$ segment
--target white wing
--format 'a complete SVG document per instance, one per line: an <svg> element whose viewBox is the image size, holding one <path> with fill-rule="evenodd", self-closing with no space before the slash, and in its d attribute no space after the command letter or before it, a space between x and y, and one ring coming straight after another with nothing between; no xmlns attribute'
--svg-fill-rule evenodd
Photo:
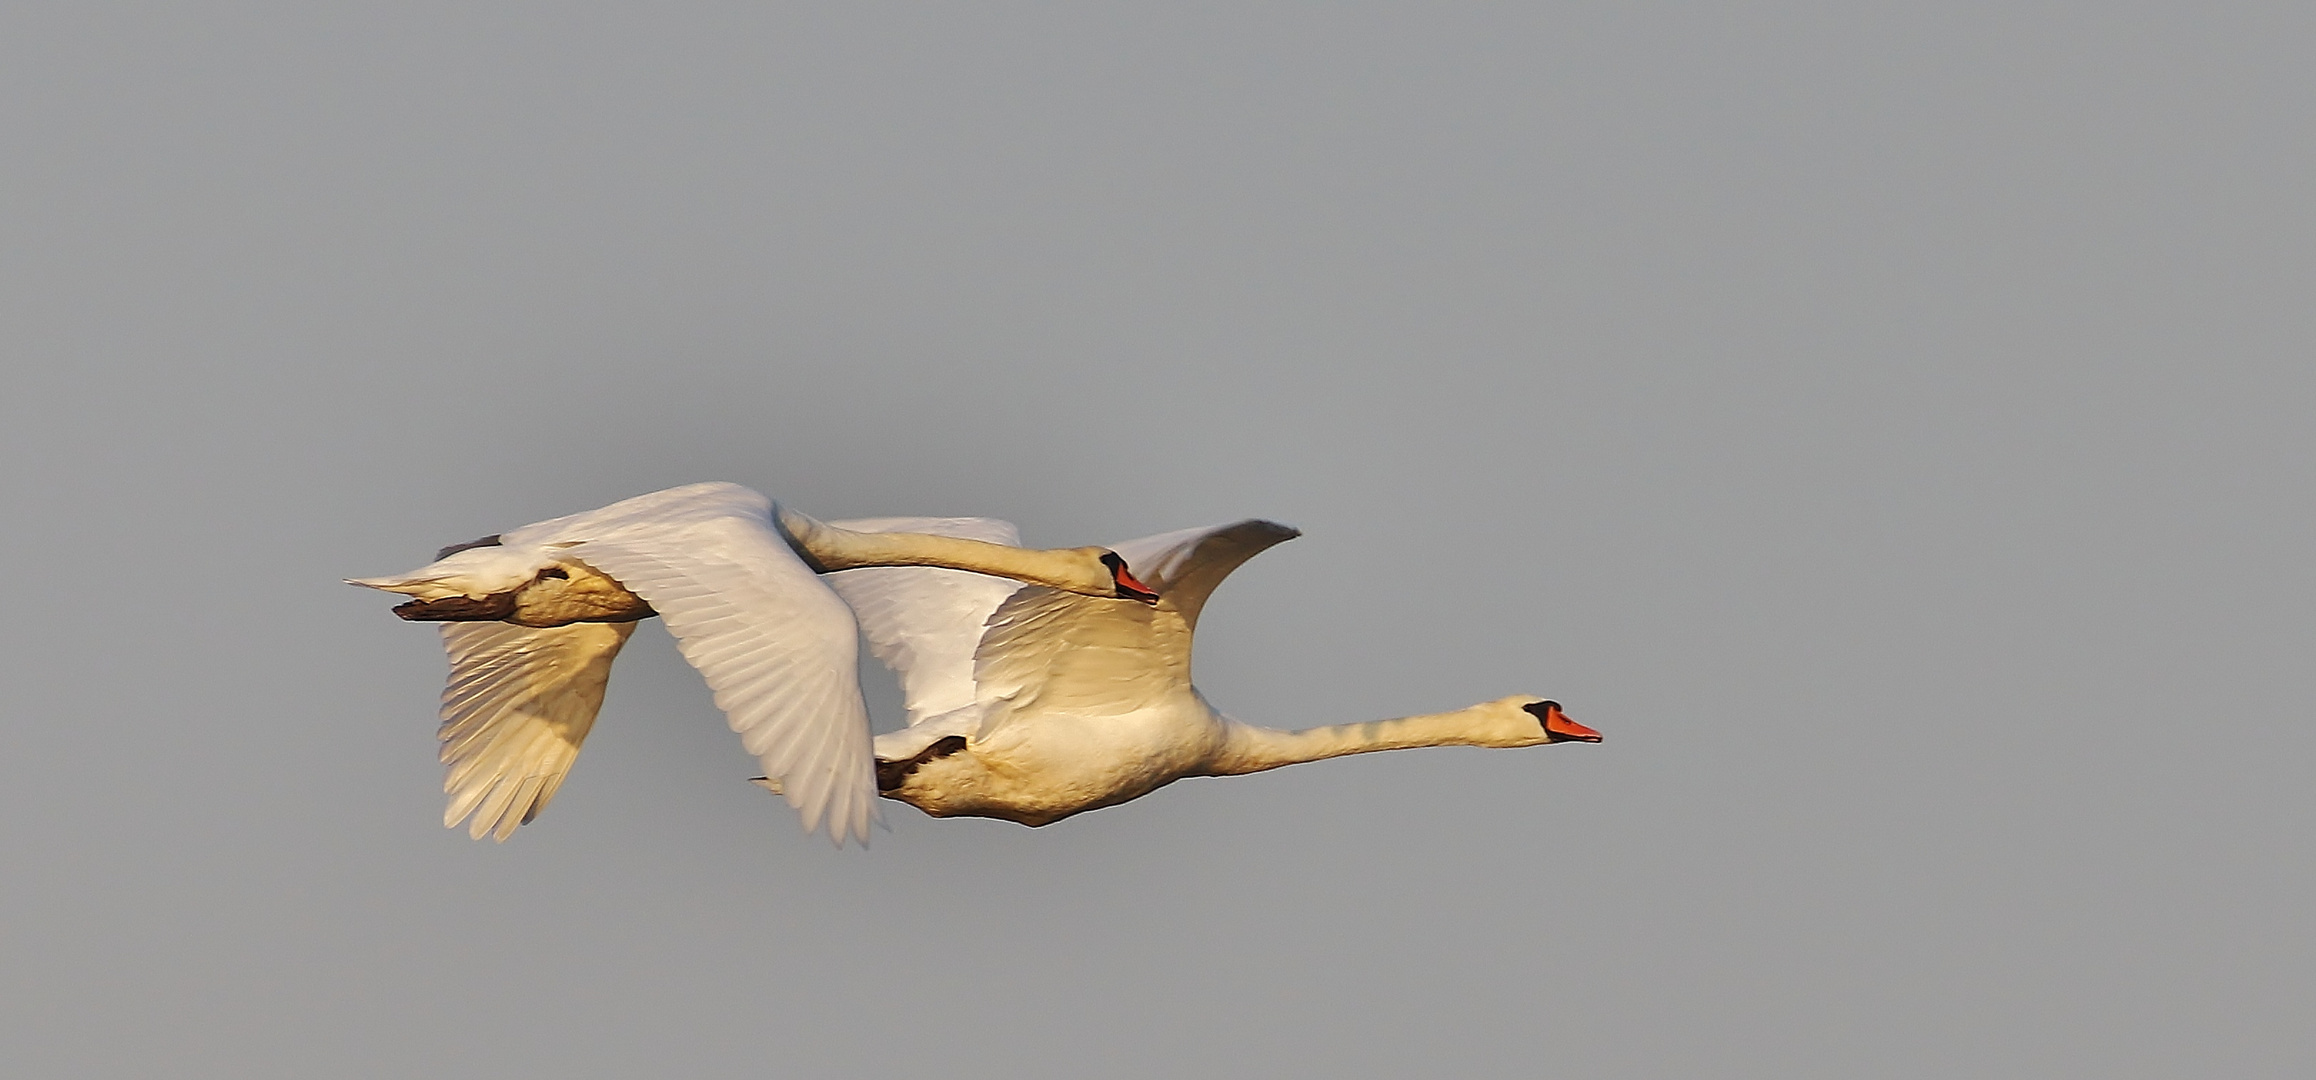
<svg viewBox="0 0 2316 1080"><path fill-rule="evenodd" d="M491 621L443 623L442 634L452 669L442 700L439 736L448 802L444 824L453 828L472 815L469 834L477 840L488 834L501 841L544 809L567 774L601 707L610 665L636 624L585 623L539 630Z"/></svg>
<svg viewBox="0 0 2316 1080"><path fill-rule="evenodd" d="M866 839L876 794L867 717L858 686L856 629L850 610L791 550L769 522L770 500L739 485L712 483L669 489L588 513L528 526L505 535L507 544L546 544L609 575L649 603L663 618L687 660L703 674L733 729L812 831L826 821L831 840Z"/></svg>
<svg viewBox="0 0 2316 1080"><path fill-rule="evenodd" d="M725 482L706 482L676 487L629 498L601 508L527 525L501 535L502 546L518 548L538 544L559 547L582 541L615 539L634 529L652 535L671 527L731 517L769 519L770 499L744 486Z"/></svg>
<svg viewBox="0 0 2316 1080"><path fill-rule="evenodd" d="M899 674L912 727L934 716L974 704L974 653L987 618L1022 585L1013 579L936 567L882 567L843 570L824 578L852 608L873 655ZM1018 531L1008 522L980 518L883 518L828 523L855 532L908 532L933 534L1018 546Z"/></svg>
<svg viewBox="0 0 2316 1080"><path fill-rule="evenodd" d="M1225 576L1255 554L1300 533L1277 523L1250 519L1229 525L1179 531L1112 546L1138 578L1161 595L1156 605L1089 597L1038 586L1021 587L991 615L976 652L976 678L982 699L1003 701L986 721L994 727L1008 713L1033 711L1092 717L1136 711L1189 688L1192 632L1202 605Z"/></svg>

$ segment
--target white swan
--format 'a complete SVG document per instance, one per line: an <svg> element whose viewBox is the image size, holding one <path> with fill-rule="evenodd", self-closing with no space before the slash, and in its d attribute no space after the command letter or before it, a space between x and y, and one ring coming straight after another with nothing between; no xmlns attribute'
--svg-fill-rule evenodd
<svg viewBox="0 0 2316 1080"><path fill-rule="evenodd" d="M1430 745L1526 746L1601 738L1544 699L1518 695L1448 713L1292 732L1245 725L1215 712L1190 683L1191 634L1207 596L1233 568L1296 531L1264 520L1176 532L1115 547L1033 552L1018 548L1012 525L986 519L887 518L825 525L781 509L775 529L769 500L736 485L704 484L663 492L487 539L408 576L355 581L419 597L396 611L415 618L527 620L447 622L443 631L453 664L441 725L451 827L471 815L470 835L505 837L547 805L599 710L610 662L640 616L660 613L779 792L802 813L808 831L826 819L832 839L864 838L878 793L937 816L980 815L1037 825L1136 797L1183 776L1238 774L1345 754ZM910 726L870 741L854 671L853 619L877 655L901 675Z"/></svg>
<svg viewBox="0 0 2316 1080"><path fill-rule="evenodd" d="M1121 543L1113 548L1160 597L1154 605L1115 603L1046 587L936 569L854 569L827 578L854 610L873 652L901 674L910 725L873 740L880 793L936 816L988 816L1035 826L1137 797L1182 777L1235 775L1369 751L1445 745L1520 747L1567 741L1599 742L1599 733L1568 718L1557 703L1532 696L1508 697L1453 712L1295 731L1245 725L1214 710L1191 683L1191 638L1204 603L1224 577L1254 555L1300 533L1270 521L1250 520ZM852 529L942 532L1002 542L1015 539L1010 524L982 519L882 519L843 523Z"/></svg>
<svg viewBox="0 0 2316 1080"><path fill-rule="evenodd" d="M439 621L453 670L442 699L441 757L446 766L447 827L471 817L470 835L503 838L544 809L567 773L601 705L610 664L641 617L662 615L688 661L702 672L731 725L811 830L826 820L832 839L866 838L876 791L866 712L858 689L854 617L795 550L823 569L876 564L935 564L970 568L1126 601L1155 602L1117 555L1099 547L1038 552L946 536L863 535L782 510L776 530L770 500L737 484L709 483L675 488L446 549L426 568L395 576L348 581L418 598L395 609L404 618Z"/></svg>

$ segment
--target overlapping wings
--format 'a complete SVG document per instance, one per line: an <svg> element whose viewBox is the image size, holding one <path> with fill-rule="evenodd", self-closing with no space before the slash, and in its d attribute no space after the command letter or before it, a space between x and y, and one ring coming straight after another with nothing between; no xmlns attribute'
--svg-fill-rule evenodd
<svg viewBox="0 0 2316 1080"><path fill-rule="evenodd" d="M1003 701L1003 712L1034 711L1093 717L1131 712L1189 688L1192 634L1203 604L1226 575L1262 550L1300 534L1292 528L1262 520L1178 531L1111 546L1161 598L1155 606L1083 596L1037 586L1020 587L990 616L975 655L977 691L983 701Z"/></svg>
<svg viewBox="0 0 2316 1080"><path fill-rule="evenodd" d="M543 545L610 575L660 613L686 659L702 673L731 726L811 830L825 822L832 840L866 839L876 794L867 718L856 677L857 645L852 613L769 524L770 500L739 485L711 483L672 489L505 533L506 545ZM453 812L471 787L478 824L500 835L532 780L521 756L488 748L528 746L524 732L543 725L584 734L602 700L602 672L627 630L593 630L590 623L537 631L491 623L455 632L453 692L459 691L460 646L469 646L474 670L505 663L505 671L467 679L507 698L555 702L550 714L533 720L520 709L452 714L446 694L445 731L459 724L467 773L454 772ZM579 647L609 631L618 637L599 660L577 665ZM565 696L513 689L542 677ZM577 737L569 739L561 769L578 747ZM555 678L575 663L582 673ZM533 795L526 815L545 802ZM536 787L552 794L551 783L540 778Z"/></svg>
<svg viewBox="0 0 2316 1080"><path fill-rule="evenodd" d="M728 722L811 831L826 820L832 840L866 839L876 793L867 716L857 680L857 643L850 611L761 518L732 516L696 521L661 532L585 542L570 549L570 555L610 575L651 604L664 620L684 657L704 676Z"/></svg>
<svg viewBox="0 0 2316 1080"><path fill-rule="evenodd" d="M1191 632L1209 594L1232 569L1296 530L1261 520L1176 532L1114 546L1138 577L1162 595L1155 606L1021 585L1010 579L932 567L883 567L843 571L823 579L797 557L771 523L769 499L735 484L710 483L672 489L506 533L504 546L538 545L614 577L662 616L687 660L704 675L730 725L811 830L825 823L832 840L866 839L877 792L867 718L856 676L856 629L902 678L912 725L971 706L1003 702L1003 711L1030 707L1092 717L1128 710L1188 687ZM442 705L447 825L470 819L471 835L504 838L543 809L560 785L601 707L609 667L634 624L577 624L540 630L501 623L450 623L442 628L453 671ZM988 519L887 518L835 524L857 532L922 532L1008 544L1019 543L1012 525Z"/></svg>
<svg viewBox="0 0 2316 1080"><path fill-rule="evenodd" d="M975 704L973 656L987 619L1022 583L1007 578L951 569L912 566L850 569L827 575L825 580L852 609L872 653L899 675L911 726L935 716ZM933 534L1010 545L1020 544L1015 526L995 519L895 517L833 522L831 526L857 532L905 532Z"/></svg>

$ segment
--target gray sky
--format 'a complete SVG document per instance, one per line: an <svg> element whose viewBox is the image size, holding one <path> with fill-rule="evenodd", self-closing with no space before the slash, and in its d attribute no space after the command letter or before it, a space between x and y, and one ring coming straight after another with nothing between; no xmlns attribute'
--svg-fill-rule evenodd
<svg viewBox="0 0 2316 1080"><path fill-rule="evenodd" d="M0 652L0 1061L24 1076L2184 1076L2305 1076L2316 1063L2309 700L2315 147L2305 5L1650 5L881 5L17 5L0 17L0 401L10 574ZM745 482L816 515L995 514L1048 545L1102 542L1258 514L1305 529L1227 584L1201 626L1200 686L1237 717L1289 728L1450 708L1519 691L1557 697L1604 745L1385 754L1176 787L1042 830L885 810L892 827L866 854L802 835L656 627L623 656L599 729L551 811L503 847L442 830L432 711L444 667L433 636L337 578L408 569L439 545L673 484Z"/></svg>

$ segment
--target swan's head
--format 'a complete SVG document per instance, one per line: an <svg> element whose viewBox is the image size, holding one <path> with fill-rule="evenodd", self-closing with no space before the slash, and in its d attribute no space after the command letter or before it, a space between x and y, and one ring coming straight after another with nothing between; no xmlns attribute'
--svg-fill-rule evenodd
<svg viewBox="0 0 2316 1080"><path fill-rule="evenodd" d="M1113 551L1100 550L1099 560L1108 572L1113 595L1117 598L1130 599L1153 605L1160 599L1159 594L1145 585L1133 576L1123 558Z"/></svg>
<svg viewBox="0 0 2316 1080"><path fill-rule="evenodd" d="M1523 710L1535 717L1543 729L1544 741L1548 743L1571 741L1602 742L1602 735L1597 731L1570 719L1557 701L1545 700L1522 706Z"/></svg>
<svg viewBox="0 0 2316 1080"><path fill-rule="evenodd" d="M1122 557L1112 550L1100 546L1038 551L1016 551L1022 558L1005 567L984 570L1026 582L1082 595L1110 599L1127 599L1154 606L1160 599L1158 592L1135 577Z"/></svg>

